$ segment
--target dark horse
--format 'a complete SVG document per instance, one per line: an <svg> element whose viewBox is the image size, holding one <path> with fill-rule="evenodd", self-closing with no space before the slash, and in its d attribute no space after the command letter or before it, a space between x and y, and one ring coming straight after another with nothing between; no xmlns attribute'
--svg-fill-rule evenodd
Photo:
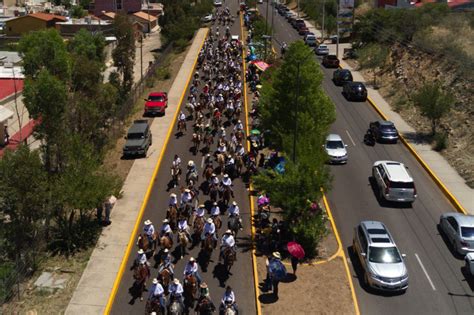
<svg viewBox="0 0 474 315"><path fill-rule="evenodd" d="M233 215L229 217L228 222L228 229L229 229L233 232L235 237L237 237L237 234L239 230L240 226L239 217Z"/></svg>
<svg viewBox="0 0 474 315"><path fill-rule="evenodd" d="M224 264L228 273L229 272L232 267L236 259L236 254L233 249L229 248L226 248L224 251L223 255L224 257Z"/></svg>
<svg viewBox="0 0 474 315"><path fill-rule="evenodd" d="M188 275L185 277L183 289L183 294L185 301L186 306L191 308L194 306L194 302L196 299L197 289L197 279L193 276L195 275Z"/></svg>
<svg viewBox="0 0 474 315"><path fill-rule="evenodd" d="M136 296L140 298L141 301L143 301L143 293L146 287L146 282L147 280L150 276L150 271L147 265L139 264L135 266L133 275L134 281L134 282L133 286L136 291Z"/></svg>

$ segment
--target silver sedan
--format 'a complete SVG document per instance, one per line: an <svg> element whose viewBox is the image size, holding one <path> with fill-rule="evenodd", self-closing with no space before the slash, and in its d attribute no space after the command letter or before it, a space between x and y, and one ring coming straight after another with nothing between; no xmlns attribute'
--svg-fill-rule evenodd
<svg viewBox="0 0 474 315"><path fill-rule="evenodd" d="M474 216L470 215L467 215L455 212L442 214L440 217L439 227L453 247L454 251L464 256L469 252L474 252Z"/></svg>

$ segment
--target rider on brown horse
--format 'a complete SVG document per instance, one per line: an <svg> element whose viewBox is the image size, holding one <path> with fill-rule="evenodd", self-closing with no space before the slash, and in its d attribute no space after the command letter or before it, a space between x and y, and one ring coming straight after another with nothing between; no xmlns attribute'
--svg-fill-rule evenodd
<svg viewBox="0 0 474 315"><path fill-rule="evenodd" d="M185 268L183 274L184 274L184 278L191 275L195 277L198 282L199 283L203 282L200 274L198 270L198 265L194 258L195 257L190 257L189 261L186 263Z"/></svg>
<svg viewBox="0 0 474 315"><path fill-rule="evenodd" d="M150 244L154 244L156 239L155 233L155 229L151 221L150 220L146 220L144 223L144 231L147 237Z"/></svg>
<svg viewBox="0 0 474 315"><path fill-rule="evenodd" d="M235 244L235 240L233 236L233 232L229 229L228 229L223 236L221 240L221 246L220 250L219 263L224 256L225 251L228 249L232 251L234 251L233 252L236 258Z"/></svg>
<svg viewBox="0 0 474 315"><path fill-rule="evenodd" d="M242 221L240 217L240 209L236 201L233 201L231 206L228 209L229 217L230 217L234 216L238 218L239 225L239 229L242 230L243 230Z"/></svg>
<svg viewBox="0 0 474 315"><path fill-rule="evenodd" d="M158 274L160 274L164 269L168 269L169 270L171 279L175 278L174 277L174 271L172 262L172 258L170 254L169 253L169 249L165 248L163 252L165 252L164 253L161 258L161 263L158 270Z"/></svg>
<svg viewBox="0 0 474 315"><path fill-rule="evenodd" d="M170 299L169 303L171 304L172 301L177 300L181 306L182 311L183 310L185 309L184 302L183 293L184 291L179 279L175 278L173 282L169 287Z"/></svg>
<svg viewBox="0 0 474 315"><path fill-rule="evenodd" d="M168 219L164 219L163 222L163 224L160 231L160 237L167 236L170 240L171 242L173 239L173 233Z"/></svg>
<svg viewBox="0 0 474 315"><path fill-rule="evenodd" d="M214 221L210 218L208 218L205 225L204 226L203 231L201 237L203 244L206 237L206 236L211 235L214 242L214 247L217 242L218 238L217 237L215 225L213 222Z"/></svg>
<svg viewBox="0 0 474 315"><path fill-rule="evenodd" d="M190 229L186 218L184 216L180 216L177 227L178 229L178 233L181 232L185 233L185 234L188 239L188 241L191 241ZM178 242L176 243L179 243L179 239Z"/></svg>
<svg viewBox="0 0 474 315"><path fill-rule="evenodd" d="M166 307L165 303L164 294L165 293L163 287L158 281L156 278L154 278L152 284L151 288L149 290L149 295L148 300L151 305L155 304L157 300L158 301L161 308L162 313L164 314L165 307Z"/></svg>

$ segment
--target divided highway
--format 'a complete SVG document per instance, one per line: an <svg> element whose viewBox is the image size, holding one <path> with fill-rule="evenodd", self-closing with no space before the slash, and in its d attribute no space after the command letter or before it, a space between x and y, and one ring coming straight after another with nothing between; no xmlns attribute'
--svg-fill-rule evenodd
<svg viewBox="0 0 474 315"><path fill-rule="evenodd" d="M348 146L349 161L347 165L331 166L334 181L328 199L351 267L356 294L362 314L474 314L474 279L465 276L463 260L455 257L437 229L440 213L456 211L433 182L421 166L403 145L377 144L373 147L366 146L362 141L370 121L381 119L369 103L349 102L341 95L342 88L335 86L331 80L333 70L321 67L324 75L323 88L336 105L337 119L330 132L339 134ZM361 220L376 220L384 222L392 234L401 252L407 255L406 262L409 273L409 286L407 292L401 295L382 294L367 291L363 284L363 274L358 263L357 257L353 255L351 248L354 228ZM378 160L393 160L403 162L410 170L416 184L418 197L411 207L395 207L379 201L369 179L371 175L371 165ZM276 12L274 18L274 37L276 42L292 42L303 38ZM261 15L265 18L267 3L258 6ZM271 22L271 11L267 16Z"/></svg>
<svg viewBox="0 0 474 315"><path fill-rule="evenodd" d="M218 308L226 285L230 285L234 291L239 309L243 314L256 314L255 296L251 252L251 236L250 221L251 217L249 205L248 191L241 179L233 179L235 200L240 207L240 214L243 221L244 230L239 232L237 239L237 259L229 274L222 264L218 264L219 247L214 249L208 269L203 269L201 264L199 270L202 277L209 287L211 298ZM170 169L174 155L178 155L182 161L183 173L189 160L193 160L197 166L200 178L199 185L202 181L202 176L204 157L200 151L196 156L191 150L192 126L192 121L187 121L187 131L183 137L176 137L176 124L173 125L173 130L162 160L158 174L153 184L150 197L144 212L142 222L148 219L153 222L155 229L159 230L165 217L169 196L173 192L179 196L179 187L169 189L168 185L171 179ZM127 267L122 278L112 306L111 314L145 314L145 306L148 292L144 292L144 301L133 299L129 292L133 282L133 274L130 269L136 256L138 248L134 248L127 262ZM182 283L184 266L191 256L195 257L199 263L199 246L188 250L184 258L180 259L178 254L174 255L175 259L175 275ZM241 26L238 16L230 29L232 35L241 35ZM227 228L227 212L220 215L224 223L218 233L220 238ZM151 278L146 285L150 287L152 278L157 276L157 269L152 267L155 263L154 259L149 259L151 266ZM238 3L227 1L228 5L232 14L238 11ZM209 196L203 195L201 190L199 197L199 202L208 204ZM231 132L233 125L229 124L227 128L227 134ZM184 173L181 177L180 185L184 185ZM221 37L226 27L221 26ZM188 95L188 91L183 99L185 104ZM244 112L240 118L245 123ZM212 150L216 149L216 138ZM174 254L175 245L170 252ZM143 231L142 223L139 233ZM181 107L184 111L184 103ZM165 137L165 135L153 135ZM172 115L171 111L167 115Z"/></svg>

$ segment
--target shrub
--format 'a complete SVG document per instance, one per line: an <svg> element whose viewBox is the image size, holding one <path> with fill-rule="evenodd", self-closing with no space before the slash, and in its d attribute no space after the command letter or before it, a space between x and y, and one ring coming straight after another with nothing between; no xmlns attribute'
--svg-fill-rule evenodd
<svg viewBox="0 0 474 315"><path fill-rule="evenodd" d="M311 214L305 216L299 221L291 225L290 229L295 238L298 243L302 245L305 251L306 257L316 257L318 254L317 247L322 238L327 234L326 223L327 219L321 214Z"/></svg>
<svg viewBox="0 0 474 315"><path fill-rule="evenodd" d="M439 152L445 150L447 147L448 141L448 137L446 133L444 132L439 132L434 135L434 144L433 149Z"/></svg>

